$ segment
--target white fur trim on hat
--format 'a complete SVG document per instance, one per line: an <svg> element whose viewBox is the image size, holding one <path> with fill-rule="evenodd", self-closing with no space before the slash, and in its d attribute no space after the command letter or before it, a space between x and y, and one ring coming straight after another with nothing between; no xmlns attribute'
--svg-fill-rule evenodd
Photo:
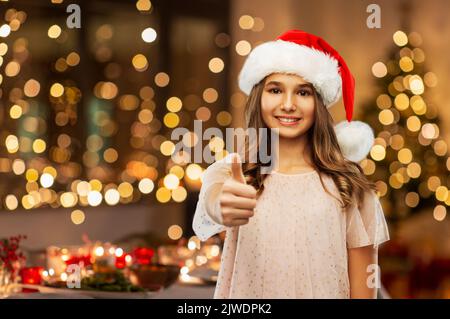
<svg viewBox="0 0 450 319"><path fill-rule="evenodd" d="M342 80L339 73L338 62L336 59L325 53L310 47L278 39L280 40L266 42L261 44L253 49L247 58L239 75L239 87L245 94L249 95L254 85L258 83L269 74L276 73L289 73L298 75L312 84L321 96L325 105L329 107L333 104L338 101L342 93Z"/></svg>
<svg viewBox="0 0 450 319"><path fill-rule="evenodd" d="M349 122L346 120L339 123L334 127L338 142L344 157L353 162L358 162L366 158L372 147L374 142L374 134L372 128L366 123L359 121L353 121Z"/></svg>

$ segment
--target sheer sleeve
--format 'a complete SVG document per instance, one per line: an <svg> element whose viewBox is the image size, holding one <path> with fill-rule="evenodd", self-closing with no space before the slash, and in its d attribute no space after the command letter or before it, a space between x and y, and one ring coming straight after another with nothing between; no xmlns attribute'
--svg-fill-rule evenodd
<svg viewBox="0 0 450 319"><path fill-rule="evenodd" d="M220 205L218 201L218 196L221 190L221 186L231 175L231 162L233 153L230 153L225 157L211 164L204 172L202 176L202 183L192 225L194 231L196 235L201 241L205 241L212 236L225 230L229 227L223 226L220 213Z"/></svg>
<svg viewBox="0 0 450 319"><path fill-rule="evenodd" d="M364 195L364 200L360 206L353 204L346 213L346 230L347 248L354 248L372 245L377 248L382 243L389 240L389 232L383 210L379 199L375 191L366 191Z"/></svg>

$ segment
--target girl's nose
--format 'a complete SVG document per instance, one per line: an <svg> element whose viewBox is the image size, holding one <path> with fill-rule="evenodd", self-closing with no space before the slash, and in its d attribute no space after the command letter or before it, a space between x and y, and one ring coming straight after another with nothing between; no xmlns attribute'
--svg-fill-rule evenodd
<svg viewBox="0 0 450 319"><path fill-rule="evenodd" d="M287 111L295 111L296 107L294 103L293 104L293 99L291 94L290 93L286 93L282 105L282 110Z"/></svg>

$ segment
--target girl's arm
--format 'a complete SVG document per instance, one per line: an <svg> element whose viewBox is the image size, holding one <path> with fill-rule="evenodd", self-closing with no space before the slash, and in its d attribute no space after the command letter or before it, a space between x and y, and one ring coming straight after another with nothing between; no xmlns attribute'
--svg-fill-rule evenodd
<svg viewBox="0 0 450 319"><path fill-rule="evenodd" d="M346 229L348 256L348 270L350 286L350 298L376 298L377 294L377 289L380 285L380 269L378 266L378 246L389 239L389 232L380 201L377 195L374 191L369 191L365 193L363 204L359 205L353 204L347 212Z"/></svg>
<svg viewBox="0 0 450 319"><path fill-rule="evenodd" d="M205 241L214 235L226 230L226 226L222 225L217 217L215 206L217 200L216 200L222 185L231 174L230 161L227 161L228 156L210 165L205 171L203 175L202 185L200 190L192 224L192 228L197 236L201 241Z"/></svg>
<svg viewBox="0 0 450 319"><path fill-rule="evenodd" d="M378 264L377 257L378 253L376 248L373 245L348 249L348 268L350 287L350 298L355 299L361 298L368 299L373 299L377 297L377 290L376 288L378 280L378 268L376 265ZM375 277L375 282L371 279Z"/></svg>

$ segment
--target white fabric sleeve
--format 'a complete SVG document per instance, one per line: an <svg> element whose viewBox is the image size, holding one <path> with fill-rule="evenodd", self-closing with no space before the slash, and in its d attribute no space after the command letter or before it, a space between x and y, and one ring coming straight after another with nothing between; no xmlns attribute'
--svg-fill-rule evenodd
<svg viewBox="0 0 450 319"><path fill-rule="evenodd" d="M223 225L222 223L220 211L220 204L218 200L218 196L220 193L221 187L227 178L231 177L231 162L233 153L230 153L225 157L211 164L203 173L202 178L202 183L192 225L194 231L196 235L201 241L205 241L212 236L223 231L227 230L228 227Z"/></svg>
<svg viewBox="0 0 450 319"><path fill-rule="evenodd" d="M364 193L364 200L359 208L357 204L353 204L346 213L346 230L347 248L354 248L372 245L373 247L377 247L382 243L389 240L389 231L380 201L375 191L371 190Z"/></svg>

